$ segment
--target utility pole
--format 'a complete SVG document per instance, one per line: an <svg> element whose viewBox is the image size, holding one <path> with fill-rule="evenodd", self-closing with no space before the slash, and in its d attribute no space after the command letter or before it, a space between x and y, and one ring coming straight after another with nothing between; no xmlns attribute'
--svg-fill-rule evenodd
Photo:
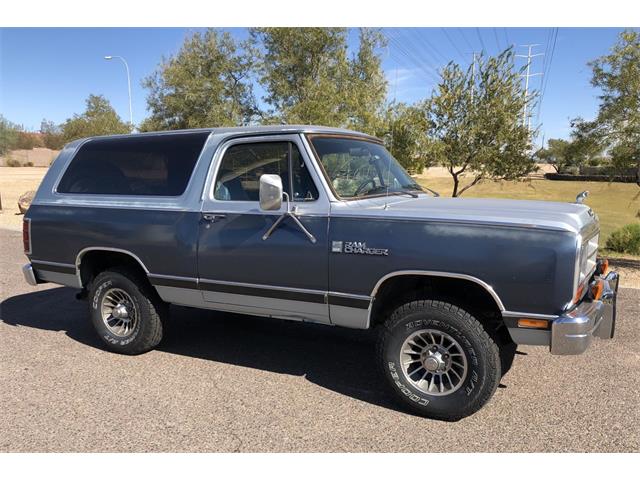
<svg viewBox="0 0 640 480"><path fill-rule="evenodd" d="M523 109L523 125L526 126L529 132L531 131L531 119L527 117L527 112L529 92L529 78L535 76L542 76L544 73L536 73L532 74L530 73L531 61L532 58L545 55L544 53L532 54L532 48L539 46L541 44L529 44L520 46L523 47L528 48L528 55L515 55L516 57L527 58L526 70L526 74L521 75L525 77L525 103Z"/></svg>
<svg viewBox="0 0 640 480"><path fill-rule="evenodd" d="M472 75L471 96L471 100L473 104L474 98L475 76L476 55L476 52L472 52L473 57L472 66Z"/></svg>
<svg viewBox="0 0 640 480"><path fill-rule="evenodd" d="M473 51L475 52L464 52L467 54L472 54L473 58L471 66L472 72L471 97L471 100L473 103L475 91L475 79L476 67L477 55L480 53Z"/></svg>

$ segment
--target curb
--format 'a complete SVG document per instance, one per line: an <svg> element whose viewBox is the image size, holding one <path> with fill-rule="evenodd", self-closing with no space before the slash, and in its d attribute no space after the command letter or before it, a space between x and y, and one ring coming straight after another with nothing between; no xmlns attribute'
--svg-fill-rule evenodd
<svg viewBox="0 0 640 480"><path fill-rule="evenodd" d="M615 267L615 266L631 268L636 268L640 269L640 260L633 259L615 258L609 258L609 264Z"/></svg>

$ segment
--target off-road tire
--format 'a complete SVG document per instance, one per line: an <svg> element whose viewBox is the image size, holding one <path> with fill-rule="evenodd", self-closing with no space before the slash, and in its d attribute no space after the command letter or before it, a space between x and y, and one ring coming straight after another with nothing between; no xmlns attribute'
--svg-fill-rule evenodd
<svg viewBox="0 0 640 480"><path fill-rule="evenodd" d="M440 420L455 421L470 415L477 411L488 402L498 387L501 376L501 359L498 346L481 324L474 316L456 305L438 300L416 300L405 304L394 310L380 329L377 346L377 355L382 373L393 396L406 409L421 416ZM457 390L443 396L429 394L417 388L408 378L401 364L400 351L406 339L415 333L424 329L441 331L456 341L462 349L467 358L467 373Z"/></svg>
<svg viewBox="0 0 640 480"><path fill-rule="evenodd" d="M145 278L127 268L114 267L99 274L92 280L88 296L90 316L95 329L98 335L105 344L108 350L118 353L130 355L140 354L153 349L160 343L163 335L163 327L168 315L168 305L161 300ZM136 324L131 333L124 337L115 335L108 329L103 320L101 311L101 303L104 296L109 290L114 288L124 290L132 299L138 315Z"/></svg>

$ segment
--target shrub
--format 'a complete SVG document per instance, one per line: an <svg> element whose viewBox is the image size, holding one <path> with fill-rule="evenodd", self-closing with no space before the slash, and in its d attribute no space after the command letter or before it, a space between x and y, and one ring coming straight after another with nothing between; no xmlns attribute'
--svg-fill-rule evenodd
<svg viewBox="0 0 640 480"><path fill-rule="evenodd" d="M561 172L563 174L575 175L579 175L580 174L580 170L578 166L568 166L564 168L563 168Z"/></svg>
<svg viewBox="0 0 640 480"><path fill-rule="evenodd" d="M14 149L19 149L30 150L36 147L44 145L41 140L38 136L34 134L29 132L19 131L17 134L16 140L13 146Z"/></svg>
<svg viewBox="0 0 640 480"><path fill-rule="evenodd" d="M18 167L22 166L21 162L19 160L12 158L7 158L5 162L6 166L9 167Z"/></svg>
<svg viewBox="0 0 640 480"><path fill-rule="evenodd" d="M31 161L27 161L24 165L24 166L29 167L33 167L34 165L35 164Z"/></svg>
<svg viewBox="0 0 640 480"><path fill-rule="evenodd" d="M616 252L636 255L640 255L640 223L632 223L624 226L614 231L606 241L606 248Z"/></svg>

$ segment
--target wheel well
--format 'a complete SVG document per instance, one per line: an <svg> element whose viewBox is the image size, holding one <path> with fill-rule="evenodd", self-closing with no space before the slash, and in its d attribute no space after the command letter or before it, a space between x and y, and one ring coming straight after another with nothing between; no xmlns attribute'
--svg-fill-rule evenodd
<svg viewBox="0 0 640 480"><path fill-rule="evenodd" d="M107 250L91 250L82 255L79 267L80 274L80 278L83 288L87 288L93 279L101 272L113 267L124 267L132 271L140 274L142 278L147 278L147 273L139 261L127 253Z"/></svg>
<svg viewBox="0 0 640 480"><path fill-rule="evenodd" d="M374 327L384 322L388 315L400 305L417 299L434 298L445 300L458 306L473 314L489 331L495 332L498 337L511 340L508 332L504 325L500 308L493 296L480 284L468 279L435 276L429 275L402 275L388 278L379 288L376 293L371 312L371 326Z"/></svg>

